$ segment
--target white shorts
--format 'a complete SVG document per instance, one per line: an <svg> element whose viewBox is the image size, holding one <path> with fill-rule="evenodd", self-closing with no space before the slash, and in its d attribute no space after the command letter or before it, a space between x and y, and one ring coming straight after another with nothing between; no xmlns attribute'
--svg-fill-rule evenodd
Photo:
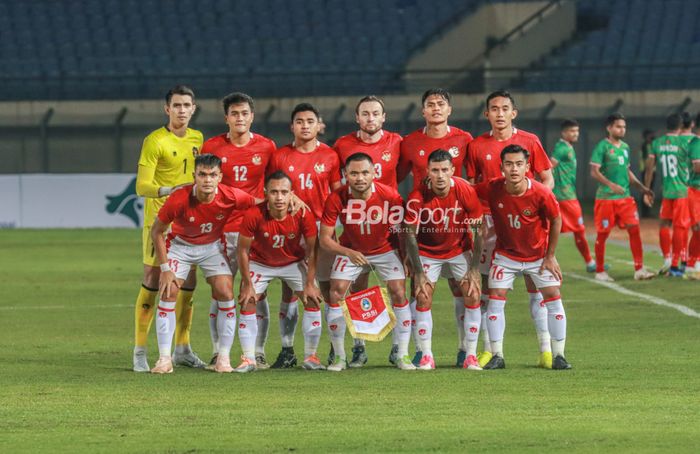
<svg viewBox="0 0 700 454"><path fill-rule="evenodd" d="M490 214L484 214L483 219L484 224L486 227L486 236L482 240L482 250L479 265L479 272L483 275L488 275L491 267L493 254L496 242L496 232L494 226L493 219Z"/></svg>
<svg viewBox="0 0 700 454"><path fill-rule="evenodd" d="M396 251L390 251L386 253L368 256L364 256L376 271L380 278L384 281L405 279L405 274L403 265ZM348 257L337 255L333 263L330 278L332 279L354 281L361 275L370 271L370 265L358 266L352 263Z"/></svg>
<svg viewBox="0 0 700 454"><path fill-rule="evenodd" d="M424 272L431 283L436 283L440 277L453 278L459 282L469 270L469 262L471 259L471 252L465 252L448 259L438 259L422 256L420 257Z"/></svg>
<svg viewBox="0 0 700 454"><path fill-rule="evenodd" d="M303 291L306 281L307 273L306 266L303 261L296 262L282 267L270 267L250 260L249 267L252 281L256 294L261 294L265 292L269 284L273 279L278 278L287 284L293 291L298 292Z"/></svg>
<svg viewBox="0 0 700 454"><path fill-rule="evenodd" d="M239 232L225 232L224 235L225 241L221 243L222 245L222 252L226 257L230 268L233 276L235 276L238 270L237 253L238 244Z"/></svg>
<svg viewBox="0 0 700 454"><path fill-rule="evenodd" d="M222 254L220 241L202 245L193 245L177 238L170 242L167 252L168 261L172 270L177 278L182 280L186 279L192 266L196 265L201 268L205 277L207 278L218 275L232 275L226 257Z"/></svg>
<svg viewBox="0 0 700 454"><path fill-rule="evenodd" d="M512 289L515 277L520 274L530 276L533 282L538 289L555 286L560 286L561 282L550 272L546 270L540 275L539 271L544 259L530 262L523 262L514 260L506 257L499 254L495 254L489 276L488 287L494 289Z"/></svg>

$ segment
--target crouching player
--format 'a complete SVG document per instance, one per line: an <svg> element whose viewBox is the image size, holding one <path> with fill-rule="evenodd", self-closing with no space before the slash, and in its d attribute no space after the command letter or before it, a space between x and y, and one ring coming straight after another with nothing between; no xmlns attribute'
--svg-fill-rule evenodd
<svg viewBox="0 0 700 454"><path fill-rule="evenodd" d="M160 358L151 372L162 374L172 372L171 346L175 327L175 303L179 289L193 266L200 266L212 290L212 295L218 303L219 311L217 317L219 336L219 355L214 369L218 372L232 372L229 355L234 336L236 322L232 275L225 256L221 252L221 241L225 224L233 211L249 209L259 201L241 190L218 184L222 178L220 158L208 154L199 156L195 160L194 185L187 185L176 191L169 197L159 212L151 230L151 236L161 271L160 280L160 299L157 311L156 327ZM164 234L171 224L166 243Z"/></svg>
<svg viewBox="0 0 700 454"><path fill-rule="evenodd" d="M505 311L506 295L518 273L530 276L543 297L543 303L547 310L547 319L553 358L552 369L567 369L571 368L564 355L566 332L566 318L560 294L562 275L555 254L562 222L558 204L551 190L526 176L529 169L529 152L518 145L509 145L501 151L502 172L506 176L477 185L477 192L482 199L487 200L492 213L497 239L488 284L490 289L487 316L487 326L494 355L483 369L505 369L503 354L503 341L505 329Z"/></svg>
<svg viewBox="0 0 700 454"><path fill-rule="evenodd" d="M416 327L422 355L418 368L425 370L436 369L432 353L432 337L433 323L431 311L434 287L442 273L460 282L465 308L464 327L466 339L467 355L461 367L470 369L481 370L476 357L476 350L481 322L480 297L481 276L478 269L480 254L473 254L473 250L481 251L482 234L478 231L472 244L471 226L477 224L481 228L482 207L474 188L465 180L454 176L455 169L450 153L440 148L429 154L427 168L427 183L417 188L409 195L406 205L406 215L404 220L408 234L406 238L406 250L412 265L417 304Z"/></svg>
<svg viewBox="0 0 700 454"><path fill-rule="evenodd" d="M257 335L256 312L256 303L262 299L269 284L274 278L278 278L288 285L304 303L304 313L302 322L305 345L305 357L303 368L310 370L325 369L316 354L321 334L320 291L315 284L316 256L315 252L317 231L314 214L309 210L299 210L294 214L289 213L292 199L292 179L281 171L275 171L267 177L265 182L266 202L248 210L244 216L238 241L237 258L241 273L240 311L239 336L243 352L242 363L234 371L243 373L252 371L256 369L255 344Z"/></svg>
<svg viewBox="0 0 700 454"><path fill-rule="evenodd" d="M415 370L407 351L411 333L411 312L405 296L405 274L403 264L398 252L397 236L393 231L393 227L401 222L403 210L401 197L395 188L374 182L374 165L370 156L363 153L356 153L346 158L345 173L347 182L327 198L321 224L320 239L321 247L335 255L330 278L330 302L327 311L327 323L336 361L328 367L328 371L343 371L347 366L344 342L346 323L339 303L346 295L352 282L362 274L373 268L386 283L397 320L397 335L399 354L398 368L406 370ZM338 218L345 229L337 242L334 237L336 222Z"/></svg>

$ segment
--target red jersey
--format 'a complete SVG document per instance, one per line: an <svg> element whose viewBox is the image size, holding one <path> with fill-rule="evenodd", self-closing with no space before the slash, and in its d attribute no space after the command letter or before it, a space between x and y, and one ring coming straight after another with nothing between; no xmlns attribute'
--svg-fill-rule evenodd
<svg viewBox="0 0 700 454"><path fill-rule="evenodd" d="M177 237L191 244L207 244L218 241L222 238L223 231L228 219L234 211L243 211L255 205L255 198L241 190L219 184L213 201L209 203L202 203L196 198L194 185L187 185L172 193L158 213L159 220L165 224L171 224L171 230L168 234L168 241Z"/></svg>
<svg viewBox="0 0 700 454"><path fill-rule="evenodd" d="M265 172L272 155L276 148L275 144L272 140L260 135L249 133L251 138L247 144L240 147L231 143L226 133L211 138L204 142L201 152L203 154L212 154L220 158L222 162L222 184L240 189L259 199L264 199L264 186ZM236 210L225 225L224 232L238 232L242 221L243 211Z"/></svg>
<svg viewBox="0 0 700 454"><path fill-rule="evenodd" d="M361 152L369 155L373 160L375 171L375 181L396 188L398 187L396 169L399 161L400 153L400 147L402 139L399 134L382 130L382 137L377 143L367 143L361 140L359 131L349 134L338 139L333 147L338 154L341 167L345 166L346 159L354 153Z"/></svg>
<svg viewBox="0 0 700 454"><path fill-rule="evenodd" d="M528 177L528 187L525 193L519 196L510 195L506 190L505 178L501 177L487 182L481 183L476 186L479 197L488 201L492 214L497 238L495 252L518 261L528 262L542 259L545 255L548 241L549 225L550 221L559 216L561 211L554 195L550 189Z"/></svg>
<svg viewBox="0 0 700 454"><path fill-rule="evenodd" d="M249 209L245 212L240 230L240 235L254 239L251 245L250 254L250 259L265 266L280 267L303 260L305 256L305 248L303 239L317 236L317 229L314 216L309 211L304 215L300 209L295 215L288 214L281 220L276 219L271 216L266 202Z"/></svg>
<svg viewBox="0 0 700 454"><path fill-rule="evenodd" d="M450 190L443 199L435 195L429 185L422 185L411 193L407 200L405 222L409 224L418 224L417 241L421 254L428 257L438 259L447 259L472 249L472 238L470 228L476 221L482 217L482 209L475 189L466 181L457 177L453 177L450 184Z"/></svg>
<svg viewBox="0 0 700 454"><path fill-rule="evenodd" d="M425 134L426 128L419 129L408 135L402 140L398 174L405 174L410 170L413 174L413 189L418 188L427 175L428 156L435 150L440 148L449 152L452 156L455 169L455 176L461 177L462 173L462 166L466 156L468 143L473 139L471 134L455 127L449 126L447 135L441 138L430 138Z"/></svg>
<svg viewBox="0 0 700 454"><path fill-rule="evenodd" d="M317 146L312 152L306 153L296 150L292 144L282 147L275 152L270 162L267 174L280 170L287 174L293 180L292 188L295 194L310 207L317 220L321 219L325 202L331 192L331 185L340 181L339 159L337 154L331 147L319 142Z"/></svg>
<svg viewBox="0 0 700 454"><path fill-rule="evenodd" d="M360 252L366 255L373 255L385 253L397 248L396 237L392 231L392 226L401 223L402 199L397 190L389 186L378 183L373 183L371 197L365 201L352 198L351 190L348 185L344 185L336 191L332 193L326 202L325 208L321 222L325 225L335 228L338 218L345 229L339 239L341 245Z"/></svg>
<svg viewBox="0 0 700 454"><path fill-rule="evenodd" d="M515 144L525 148L530 154L529 158L530 170L527 176L533 179L533 175L552 168L552 165L540 141L536 135L513 127L513 135L508 139L500 142L494 138L491 131L485 133L477 137L469 144L465 164L468 179L474 179L475 183L486 182L492 179L502 177L500 153L506 146ZM488 204L485 200L482 202L485 212L489 212Z"/></svg>

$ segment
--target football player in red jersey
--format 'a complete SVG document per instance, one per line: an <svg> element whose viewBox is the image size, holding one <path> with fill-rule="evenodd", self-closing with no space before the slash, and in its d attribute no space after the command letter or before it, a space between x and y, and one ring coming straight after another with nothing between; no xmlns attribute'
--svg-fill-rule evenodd
<svg viewBox="0 0 700 454"><path fill-rule="evenodd" d="M481 200L488 200L497 236L493 261L489 276L489 296L487 322L493 356L483 369L505 369L503 354L503 340L505 328L505 307L507 291L511 289L515 278L520 274L530 277L544 298L542 302L547 312L547 328L551 337L552 369L571 369L570 364L565 360L564 351L566 335L566 317L560 293L562 275L555 254L562 222L558 204L554 195L548 187L526 176L529 171L529 152L523 146L512 144L505 147L499 155L503 177L480 183L476 188Z"/></svg>
<svg viewBox="0 0 700 454"><path fill-rule="evenodd" d="M383 125L386 120L386 115L383 101L376 96L368 95L359 100L356 106L355 117L359 130L346 135L338 139L333 147L338 154L342 168L347 158L353 154L359 152L365 153L371 157L374 163L375 173L375 181L392 187L397 188L396 170L400 155L400 145L403 138L398 134L384 130ZM368 360L363 339L354 339L353 355L348 365L352 368L362 367ZM367 288L368 275L364 274L353 283L352 290L354 292Z"/></svg>
<svg viewBox="0 0 700 454"><path fill-rule="evenodd" d="M175 324L175 302L179 289L193 266L200 267L212 289L212 294L219 304L217 318L219 337L218 359L213 369L219 372L232 372L229 356L235 332L236 318L232 287L233 281L230 268L220 246L224 228L231 214L238 210L245 210L262 201L241 190L218 184L222 179L220 159L212 154L198 156L195 161L194 185L187 185L172 193L159 212L151 231L151 235L161 269L160 282L160 298L157 321L157 334L160 357L151 373L172 373L171 347ZM163 236L170 224L167 240Z"/></svg>
<svg viewBox="0 0 700 454"><path fill-rule="evenodd" d="M413 176L413 184L412 189L417 189L427 176L428 157L433 150L440 149L447 150L452 157L456 176L461 177L463 164L466 157L468 143L472 140L471 134L453 126L448 125L448 120L452 110L450 93L443 89L438 88L427 90L422 97L422 114L426 123L425 127L415 131L405 137L401 145L401 154L397 172L397 178L400 183L411 172ZM452 292L459 343L456 366L461 368L466 358L466 339L464 331L464 302L458 282L451 278L448 281ZM422 355L415 329L413 334L416 345L416 354L413 360L414 364L418 365ZM416 301L412 298L411 305L414 324L416 315Z"/></svg>
<svg viewBox="0 0 700 454"><path fill-rule="evenodd" d="M430 154L428 160L428 181L412 192L407 199L405 223L409 233L406 239L406 252L411 261L417 302L416 329L421 346L422 356L418 368L425 370L436 369L432 353L432 336L433 324L431 311L433 300L433 288L443 273L459 282L464 298L467 357L463 364L464 369L481 370L476 357L478 335L481 323L480 300L480 277L478 269L479 254L473 254L474 250L481 252L481 227L482 207L474 188L466 181L454 175L455 168L450 154L445 150L437 149ZM477 226L476 235L472 242L471 226Z"/></svg>
<svg viewBox="0 0 700 454"><path fill-rule="evenodd" d="M282 279L300 298L305 306L302 322L305 344L305 359L302 367L309 370L325 370L316 354L321 334L320 293L315 284L317 227L314 215L309 212L298 211L295 215L289 213L292 194L292 179L280 170L266 177L266 202L246 211L241 227L237 252L242 277L241 292L239 299L241 306L241 321L239 325L239 337L243 351L242 364L234 370L238 372L248 372L256 369L255 340L256 336L255 309L257 300L263 298L268 285L275 278Z"/></svg>
<svg viewBox="0 0 700 454"><path fill-rule="evenodd" d="M492 179L502 177L500 153L505 146L516 144L527 150L529 155L529 164L528 177L533 177L533 171L544 185L550 188L554 187L552 172L552 165L536 135L514 127L513 122L518 113L513 95L506 91L497 91L488 95L484 114L491 126L491 130L477 137L469 144L466 159L467 178L471 183L487 182ZM542 302L542 296L530 278L526 276L525 281L529 296L531 314L536 330L540 348L539 367L551 368L551 359L550 342L547 327L547 315ZM488 302L488 277L496 239L495 232L488 204L484 200L483 205L485 215L484 219L487 230L480 260L480 269L482 276L482 324L486 323L486 310ZM483 366L489 361L492 354L487 330L482 330L484 341L484 350L479 357L479 362Z"/></svg>
<svg viewBox="0 0 700 454"><path fill-rule="evenodd" d="M224 120L228 127L228 132L213 137L204 142L201 154L211 153L219 157L222 162L223 184L240 189L260 199L264 198L264 182L266 170L272 155L276 149L274 141L250 130L255 116L255 105L253 99L247 94L236 92L224 97L222 101L224 114ZM269 327L269 306L266 296L257 303L256 314L258 328L255 348L257 367L261 369L268 368L264 349ZM222 244L234 277L238 268L236 257L238 238L243 213L239 212L229 219L224 229L225 240ZM216 363L216 353L218 349L217 319L218 307L216 299L212 299L210 310L210 332L213 346L214 356L210 362L210 366Z"/></svg>
<svg viewBox="0 0 700 454"><path fill-rule="evenodd" d="M268 169L269 173L280 170L292 178L294 194L308 205L318 224L323 214L324 204L331 191L340 187L341 183L338 155L332 148L318 141L319 112L312 104L302 103L294 107L291 116L291 128L294 138L292 143L278 149L273 156ZM272 367L276 368L291 367L297 363L293 348L294 334L298 317L296 298L290 288L283 284L283 293L280 311L280 331L282 335L282 350ZM330 272L333 256L320 249L317 256L317 268L316 277L325 300L329 302Z"/></svg>
<svg viewBox="0 0 700 454"><path fill-rule="evenodd" d="M347 184L334 191L327 199L321 225L320 240L322 248L335 255L331 275L330 303L327 312L327 322L336 360L327 369L331 371L341 371L347 367L344 343L346 324L339 302L346 296L351 284L357 277L374 267L380 279L385 280L397 320L397 337L400 357L397 366L404 370L416 370L407 352L411 329L411 316L408 302L405 298L405 272L398 250L398 238L392 227L401 223L403 215L402 198L394 188L374 182L374 163L369 155L357 152L346 160L345 171ZM334 239L336 221L341 221L344 228L339 240Z"/></svg>

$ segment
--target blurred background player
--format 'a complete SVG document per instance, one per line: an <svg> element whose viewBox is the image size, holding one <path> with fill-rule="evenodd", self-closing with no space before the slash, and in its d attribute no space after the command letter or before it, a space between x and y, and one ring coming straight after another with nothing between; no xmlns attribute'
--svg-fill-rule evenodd
<svg viewBox="0 0 700 454"><path fill-rule="evenodd" d="M428 158L431 152L438 149L447 150L452 157L456 176L461 177L463 173L462 169L467 151L467 146L472 139L472 134L448 124L448 120L452 112L450 92L441 88L434 88L424 92L421 99L422 115L426 123L424 127L407 135L401 144L401 153L397 171L397 182L403 181L410 172L413 176L413 183L410 190L418 189L427 176ZM452 293L455 312L455 320L459 339L456 366L461 368L466 356L466 351L464 327L464 309L463 298L459 285L452 277L448 281ZM416 345L416 354L413 359L414 364L419 364L422 355L416 335L415 329L413 334ZM416 301L412 297L411 308L414 325L416 314ZM395 363L397 346L393 345L390 357L390 362Z"/></svg>
<svg viewBox="0 0 700 454"><path fill-rule="evenodd" d="M291 116L291 128L294 138L292 143L276 150L267 172L282 171L292 179L294 194L307 204L315 218L318 226L323 215L325 202L331 192L341 186L338 154L334 150L317 140L319 125L319 111L310 103L301 103L294 107ZM293 367L297 361L293 349L294 335L298 318L297 301L291 290L283 283L283 294L280 309L280 332L282 336L282 349L272 368ZM330 299L330 270L334 256L320 249L317 254L317 268L316 275L323 297L327 303Z"/></svg>
<svg viewBox="0 0 700 454"><path fill-rule="evenodd" d="M327 199L321 225L320 240L322 248L335 256L331 273L330 301L327 313L327 323L335 354L335 362L328 367L329 371L341 371L347 368L344 341L346 324L339 301L344 299L353 281L362 274L374 269L381 280L385 281L396 317L399 361L396 366L403 370L415 370L408 353L411 330L411 315L408 302L405 297L405 271L399 253L398 239L392 232L393 227L401 222L401 216L391 216L392 212L403 213L403 202L397 190L392 187L373 182L374 164L367 154L357 153L347 158L345 168L347 184L334 191ZM334 237L337 220L343 225L343 232L338 241ZM370 209L374 214L369 218Z"/></svg>
<svg viewBox="0 0 700 454"><path fill-rule="evenodd" d="M237 257L241 272L241 287L239 300L241 307L239 337L243 351L242 362L234 371L245 373L256 369L255 339L258 326L255 315L256 302L264 297L268 284L277 277L286 283L302 301L305 308L302 323L305 343L303 368L311 370L325 369L318 358L316 352L322 331L320 305L322 298L315 284L317 228L314 215L309 211L299 210L294 214L289 213L292 196L292 180L281 171L276 171L267 177L265 185L267 201L246 211L240 229L239 244L237 248Z"/></svg>
<svg viewBox="0 0 700 454"><path fill-rule="evenodd" d="M497 237L489 279L489 296L487 326L493 355L483 369L504 369L503 342L505 327L505 309L507 291L511 289L516 276L520 274L530 277L544 298L542 302L547 312L547 328L551 338L552 369L571 369L570 364L566 361L564 353L566 334L566 317L560 293L562 274L555 256L561 225L561 220L558 203L550 189L526 176L529 171L528 151L521 146L512 144L505 147L499 156L504 177L477 184L477 191L481 198L487 200L490 206Z"/></svg>
<svg viewBox="0 0 700 454"><path fill-rule="evenodd" d="M584 260L586 264L586 270L591 273L595 272L595 262L591 255L589 245L586 238L581 206L577 198L576 187L577 157L573 145L579 140L579 123L571 119L566 119L561 124L561 137L555 145L550 158L552 163L554 184L553 192L559 203L562 219L562 226L561 233L573 232L576 246Z"/></svg>
<svg viewBox="0 0 700 454"><path fill-rule="evenodd" d="M595 246L596 264L595 279L603 281L614 281L605 270L605 244L612 228L616 225L627 230L635 269L634 280L652 279L655 275L644 267L642 243L636 201L630 196L630 184L636 186L644 195L645 202L649 205L653 202L654 192L640 182L631 170L629 160L630 148L623 140L626 130L626 119L621 113L613 113L606 118L607 137L599 142L593 150L590 163L591 175L599 183L594 208L594 216L597 235Z"/></svg>
<svg viewBox="0 0 700 454"><path fill-rule="evenodd" d="M641 181L644 181L645 167L647 158L648 158L652 143L655 138L655 132L649 129L644 129L642 136L642 142L637 156L639 173L637 178ZM641 217L649 217L651 213L651 207L647 206L643 201L643 197L640 197L640 213ZM650 188L654 188L654 178L652 177Z"/></svg>
<svg viewBox="0 0 700 454"><path fill-rule="evenodd" d="M159 211L152 228L151 235L160 269L160 301L158 306L157 333L160 358L151 372L161 374L172 372L171 345L175 322L175 298L193 266L200 266L212 290L212 296L217 300L218 308L217 316L219 339L219 349L214 370L223 373L232 371L229 356L236 328L235 305L232 288L233 282L231 271L221 247L224 227L233 210L246 210L261 201L238 189L221 185L221 162L219 158L209 154L196 157L194 169L194 184L185 186L173 193ZM164 236L169 227L167 242Z"/></svg>
<svg viewBox="0 0 700 454"><path fill-rule="evenodd" d="M659 242L664 259L664 263L659 273L681 278L683 270L679 268L679 260L685 261L688 239L688 231L690 224L690 216L688 204L688 139L679 135L682 124L682 116L676 113L668 116L666 122L666 133L654 140L646 163L645 184L649 186L656 168L657 159L661 165L662 187L662 201L660 213Z"/></svg>
<svg viewBox="0 0 700 454"><path fill-rule="evenodd" d="M505 146L516 144L528 151L529 158L528 177L537 176L543 184L551 189L554 185L551 168L551 163L539 139L536 135L517 128L512 124L519 113L513 96L508 91L500 90L489 94L486 99L486 109L484 113L491 127L489 131L477 137L469 144L465 163L468 180L473 183L487 182L502 175L500 155ZM541 304L543 298L530 277L526 274L525 282L529 297L529 305L539 344L539 367L551 368L551 355L546 308ZM485 326L488 302L488 275L491 268L491 262L496 241L496 231L493 225L490 207L484 199L482 204L486 229L480 260L480 271L482 275L482 293L481 298L482 326ZM492 352L487 330L481 330L484 341L484 350L478 358L482 367L490 360Z"/></svg>
<svg viewBox="0 0 700 454"><path fill-rule="evenodd" d="M481 322L480 301L481 278L478 269L479 254L473 251L481 251L481 223L482 211L481 204L473 187L463 179L454 176L455 168L450 154L445 150L438 149L430 153L428 161L428 180L408 196L404 222L408 230L406 238L406 253L412 264L412 275L417 304L416 329L421 346L422 355L418 368L424 370L436 369L432 348L433 319L431 310L435 285L443 272L459 282L465 308L466 356L463 368L481 370L476 357L477 344ZM476 234L473 242L471 230L474 225Z"/></svg>
<svg viewBox="0 0 700 454"><path fill-rule="evenodd" d="M168 117L168 124L152 132L144 140L139 160L136 182L136 193L145 198L144 221L142 235L144 268L142 285L135 304L135 345L133 353L133 371L138 372L150 372L147 358L147 348L148 334L153 320L160 273L153 243L150 236L151 228L161 207L170 193L179 186L192 182L195 159L202 147L203 137L201 132L187 127L196 109L194 92L188 87L181 85L169 90L165 98L165 113ZM196 283L196 271L193 267L190 274L180 287L176 307L175 353L174 358L175 364L191 367L201 367L205 365L192 350L190 346L190 330L193 312L192 297Z"/></svg>
<svg viewBox="0 0 700 454"><path fill-rule="evenodd" d="M275 142L250 130L255 117L255 105L253 99L247 94L236 92L225 96L222 101L224 114L224 120L228 127L228 132L208 139L202 147L202 154L212 153L222 160L222 184L240 189L260 199L264 199L264 183L266 170L272 155L276 149ZM261 369L268 368L264 349L269 327L269 307L266 295L256 304L256 313L258 329L255 346L257 367ZM236 212L228 221L224 229L225 241L223 245L234 279L238 268L236 257L239 231L244 212ZM217 302L212 300L210 308L210 331L214 354L218 349L217 342L218 338L216 316L218 309ZM210 366L216 363L215 355L210 362Z"/></svg>
<svg viewBox="0 0 700 454"><path fill-rule="evenodd" d="M336 142L333 147L338 154L342 170L348 157L357 152L361 152L370 156L374 162L375 176L375 181L397 189L397 179L396 170L399 160L402 137L398 134L384 130L383 126L386 120L386 115L383 101L376 96L368 95L359 100L355 110L355 120L359 127L359 130L341 137ZM363 339L355 339L352 358L348 366L352 368L362 367L368 360ZM356 292L367 287L368 274L364 274L352 285L352 291Z"/></svg>
<svg viewBox="0 0 700 454"><path fill-rule="evenodd" d="M700 138L696 136L690 142L688 146L690 174L688 191L689 209L691 220L692 235L690 240L689 251L687 277L696 280L700 279ZM696 128L700 123L700 113L695 120Z"/></svg>

